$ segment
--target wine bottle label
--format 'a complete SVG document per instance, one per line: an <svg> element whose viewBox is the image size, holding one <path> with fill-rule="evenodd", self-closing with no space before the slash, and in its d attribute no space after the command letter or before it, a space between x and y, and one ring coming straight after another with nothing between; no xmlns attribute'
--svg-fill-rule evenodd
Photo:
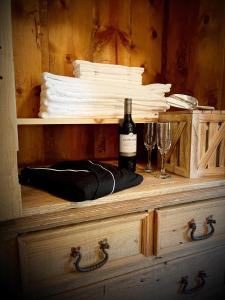
<svg viewBox="0 0 225 300"><path fill-rule="evenodd" d="M129 133L131 134L120 134L120 138L119 149L120 155L125 156L132 156L136 155L137 147L137 134Z"/></svg>

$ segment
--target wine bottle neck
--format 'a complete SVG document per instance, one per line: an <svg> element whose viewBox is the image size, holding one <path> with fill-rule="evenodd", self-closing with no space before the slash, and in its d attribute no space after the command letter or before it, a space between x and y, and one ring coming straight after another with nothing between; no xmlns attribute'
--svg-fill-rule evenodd
<svg viewBox="0 0 225 300"><path fill-rule="evenodd" d="M124 107L124 117L129 116L130 116L131 119L132 107L132 99L130 98L125 98Z"/></svg>
<svg viewBox="0 0 225 300"><path fill-rule="evenodd" d="M130 113L125 113L124 116L124 120L131 121L132 121L132 117Z"/></svg>

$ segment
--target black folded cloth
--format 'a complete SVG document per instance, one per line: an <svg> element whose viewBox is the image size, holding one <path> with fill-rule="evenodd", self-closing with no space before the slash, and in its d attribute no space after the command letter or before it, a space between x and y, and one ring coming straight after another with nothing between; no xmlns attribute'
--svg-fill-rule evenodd
<svg viewBox="0 0 225 300"><path fill-rule="evenodd" d="M20 183L26 185L30 185L49 192L54 195L70 201L80 201L96 199L140 184L143 180L143 176L124 169L119 168L110 164L97 161L85 160L79 161L64 161L45 167L26 167L20 172L19 179Z"/></svg>

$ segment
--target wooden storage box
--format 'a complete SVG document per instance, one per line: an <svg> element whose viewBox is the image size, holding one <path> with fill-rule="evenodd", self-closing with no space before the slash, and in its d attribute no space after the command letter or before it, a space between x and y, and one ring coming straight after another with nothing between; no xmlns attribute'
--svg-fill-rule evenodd
<svg viewBox="0 0 225 300"><path fill-rule="evenodd" d="M172 145L166 157L166 169L179 175L191 178L214 175L225 175L225 111L203 111L195 110L193 111L181 111L161 113L159 117L159 121L168 121L172 123Z"/></svg>

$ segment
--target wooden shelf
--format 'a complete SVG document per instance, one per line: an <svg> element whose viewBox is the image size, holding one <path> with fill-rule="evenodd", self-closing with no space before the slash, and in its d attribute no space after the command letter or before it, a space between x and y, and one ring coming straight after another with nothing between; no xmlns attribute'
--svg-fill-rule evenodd
<svg viewBox="0 0 225 300"><path fill-rule="evenodd" d="M220 187L224 192L225 184L225 177L201 178L191 179L172 174L170 178L165 181L157 178L152 174L143 173L143 166L138 166L137 173L144 175L144 181L139 185L98 199L94 200L79 202L73 202L61 199L41 190L27 186L21 186L22 189L23 209L22 217L34 215L49 213L66 210L73 208L80 208L98 205L108 204L116 205L120 202L142 199L151 199L147 206L151 204L157 206L165 206L169 204L167 199L165 203L161 196L176 193L183 193L184 195L188 192L192 191L198 194L201 189L208 189L203 193L199 193L199 201L201 197L205 199L208 192L208 200L212 197L210 193L214 193L213 188L219 189L217 196L220 197ZM183 204L182 196L179 200L176 197L171 200L177 204ZM192 201L192 198L188 199L185 198L185 201Z"/></svg>
<svg viewBox="0 0 225 300"><path fill-rule="evenodd" d="M119 123L121 118L117 117L102 116L100 117L90 117L70 118L50 118L46 119L38 118L17 118L17 125L45 125L76 124L117 124ZM153 121L156 121L158 118L158 112L153 112L152 114L147 117L133 118L134 122L137 123L145 123Z"/></svg>

